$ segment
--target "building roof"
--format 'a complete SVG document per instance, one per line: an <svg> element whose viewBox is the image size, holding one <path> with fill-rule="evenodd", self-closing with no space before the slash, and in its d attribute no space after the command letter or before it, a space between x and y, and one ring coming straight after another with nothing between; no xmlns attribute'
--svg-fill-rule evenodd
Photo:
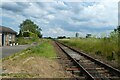
<svg viewBox="0 0 120 80"><path fill-rule="evenodd" d="M17 34L17 32L16 32L10 28L2 26L0 26L0 33L8 33Z"/></svg>

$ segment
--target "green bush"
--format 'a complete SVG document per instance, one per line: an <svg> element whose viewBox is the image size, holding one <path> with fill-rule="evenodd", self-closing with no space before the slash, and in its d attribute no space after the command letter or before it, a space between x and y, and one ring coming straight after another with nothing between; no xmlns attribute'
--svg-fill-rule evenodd
<svg viewBox="0 0 120 80"><path fill-rule="evenodd" d="M30 32L23 32L23 37L30 37Z"/></svg>
<svg viewBox="0 0 120 80"><path fill-rule="evenodd" d="M35 37L37 38L33 37L35 38L31 37L33 38L28 38L20 37L16 39L16 41L18 44L22 44L22 45L26 44L30 44L34 42L39 42L39 38Z"/></svg>
<svg viewBox="0 0 120 80"><path fill-rule="evenodd" d="M37 34L31 32L27 32L27 31L23 33L23 37L35 37L33 38L38 37Z"/></svg>
<svg viewBox="0 0 120 80"><path fill-rule="evenodd" d="M30 32L29 33L29 37L34 37L35 38L36 37L37 39L37 34Z"/></svg>

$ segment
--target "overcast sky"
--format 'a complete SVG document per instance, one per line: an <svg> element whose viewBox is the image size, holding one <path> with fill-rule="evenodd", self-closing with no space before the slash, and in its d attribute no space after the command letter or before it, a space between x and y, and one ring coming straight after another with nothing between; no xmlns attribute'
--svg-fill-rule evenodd
<svg viewBox="0 0 120 80"><path fill-rule="evenodd" d="M18 32L19 30L19 24L23 22L22 21L26 19L30 19L35 22L38 26L42 28L42 32L43 36L49 36L53 37L60 36L75 36L75 33L78 32L80 36L83 36L89 33L93 34L98 35L102 33L107 33L111 32L114 28L117 28L118 22L118 1L120 0L115 0L93 1L85 2L81 1L77 2L73 1L61 1L63 0L56 1L54 0L47 2L48 1L44 2L28 1L24 0L20 1L19 0L15 1L15 0L11 2L8 0L7 1L3 0L2 3L1 5L0 3L0 8L2 11L2 13L0 13L0 18L1 16L0 22L2 19L2 23L0 23L0 25L1 25L12 28L14 30Z"/></svg>

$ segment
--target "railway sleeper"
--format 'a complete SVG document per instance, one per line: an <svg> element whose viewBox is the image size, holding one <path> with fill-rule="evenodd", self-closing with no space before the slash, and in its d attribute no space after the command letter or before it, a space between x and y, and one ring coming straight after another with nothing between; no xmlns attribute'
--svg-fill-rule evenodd
<svg viewBox="0 0 120 80"><path fill-rule="evenodd" d="M79 62L85 63L92 62L89 60L85 60L87 59L82 60L84 59L79 59Z"/></svg>
<svg viewBox="0 0 120 80"><path fill-rule="evenodd" d="M93 64L95 63L79 63L85 68L89 68L87 67L92 68L94 68L95 70L96 66L96 65Z"/></svg>
<svg viewBox="0 0 120 80"><path fill-rule="evenodd" d="M108 70L96 70L100 73L108 73Z"/></svg>
<svg viewBox="0 0 120 80"><path fill-rule="evenodd" d="M94 74L92 73L100 74L104 74L108 72L102 71L92 70L88 70L89 73Z"/></svg>
<svg viewBox="0 0 120 80"><path fill-rule="evenodd" d="M79 61L79 63L85 63L83 64L87 63L85 64L89 63L87 64L92 63L95 63L93 62L92 62L88 61L90 62Z"/></svg>
<svg viewBox="0 0 120 80"><path fill-rule="evenodd" d="M111 80L120 80L120 77L114 76L110 77L106 77L109 78Z"/></svg>
<svg viewBox="0 0 120 80"><path fill-rule="evenodd" d="M64 62L65 65L73 66L74 64L75 63L69 62Z"/></svg>
<svg viewBox="0 0 120 80"><path fill-rule="evenodd" d="M81 76L80 75L81 71L79 70L74 70L71 72L75 75Z"/></svg>
<svg viewBox="0 0 120 80"><path fill-rule="evenodd" d="M103 68L86 68L84 69L91 70L95 69L98 70L106 70Z"/></svg>
<svg viewBox="0 0 120 80"><path fill-rule="evenodd" d="M73 65L74 66L70 66L70 68L77 68L77 66Z"/></svg>
<svg viewBox="0 0 120 80"><path fill-rule="evenodd" d="M99 75L109 77L112 76L108 73L102 73Z"/></svg>
<svg viewBox="0 0 120 80"><path fill-rule="evenodd" d="M72 68L70 67L65 69L68 71L80 71L82 69L75 67L77 68Z"/></svg>
<svg viewBox="0 0 120 80"><path fill-rule="evenodd" d="M91 73L94 77L98 77L99 75L99 78L103 78L108 79L109 76L110 78L109 74L106 74L102 73L104 74L96 73Z"/></svg>
<svg viewBox="0 0 120 80"><path fill-rule="evenodd" d="M101 74L105 73L109 73L108 70L105 70L93 68L91 69L85 69L90 72L95 71L96 71Z"/></svg>
<svg viewBox="0 0 120 80"><path fill-rule="evenodd" d="M120 78L115 76L113 77L94 77L95 80L120 80Z"/></svg>

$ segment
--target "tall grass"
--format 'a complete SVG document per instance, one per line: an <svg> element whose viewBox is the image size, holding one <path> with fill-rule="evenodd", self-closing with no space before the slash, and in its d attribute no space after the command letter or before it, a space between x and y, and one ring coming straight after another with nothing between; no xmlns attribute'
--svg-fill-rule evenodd
<svg viewBox="0 0 120 80"><path fill-rule="evenodd" d="M84 52L92 54L99 55L106 58L106 59L111 60L117 60L118 45L118 43L117 39L109 38L85 38L81 39L77 39L63 40L61 41L64 42L66 44L70 45L71 46L79 48L79 49L84 51Z"/></svg>

